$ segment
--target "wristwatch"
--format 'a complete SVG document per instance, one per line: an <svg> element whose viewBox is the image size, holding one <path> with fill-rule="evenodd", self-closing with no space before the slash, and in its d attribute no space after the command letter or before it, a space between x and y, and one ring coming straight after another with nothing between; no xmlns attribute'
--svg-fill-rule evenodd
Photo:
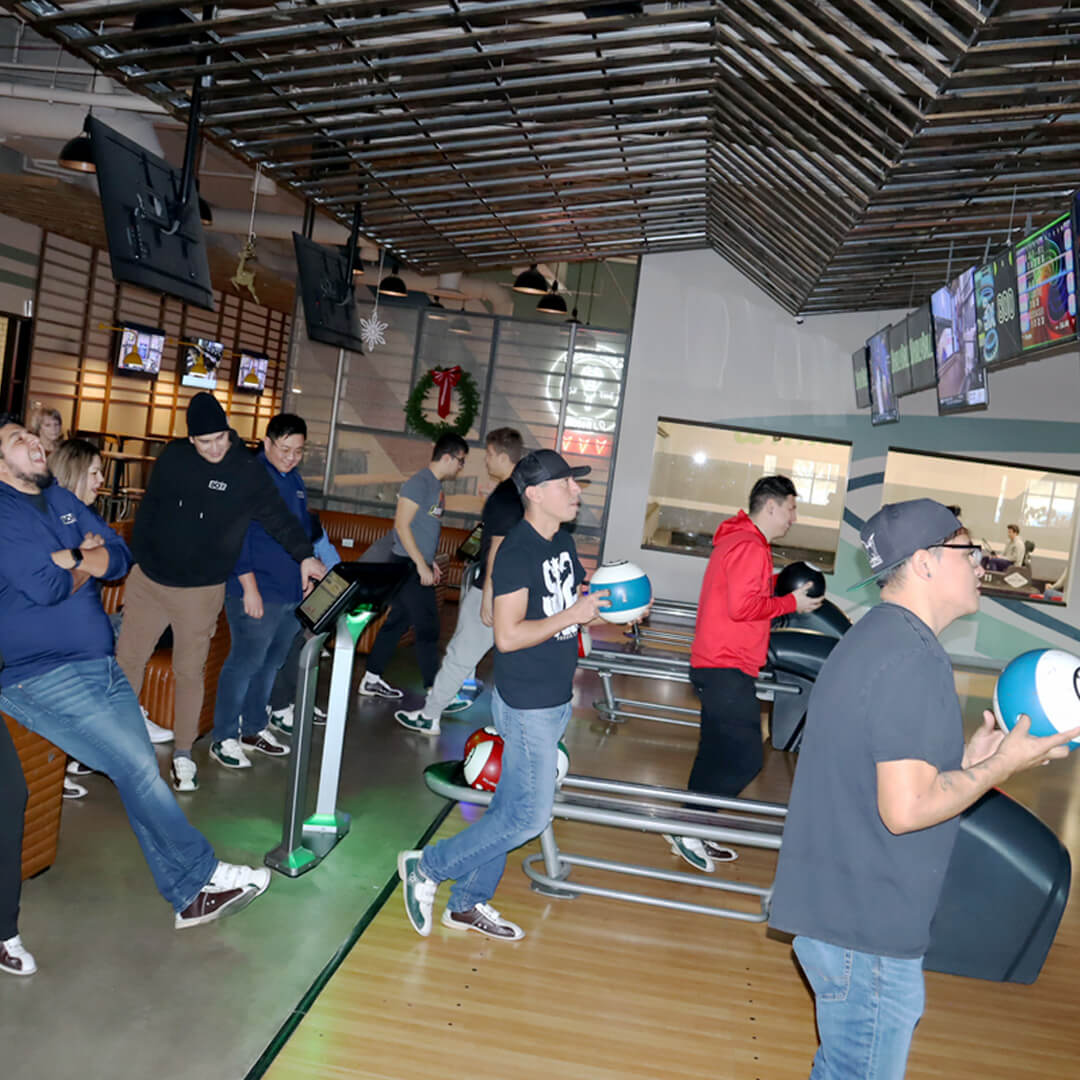
<svg viewBox="0 0 1080 1080"><path fill-rule="evenodd" d="M78 568L81 564L83 560L83 554L80 548L74 547L69 549L69 553L72 557L74 561L73 569Z"/></svg>

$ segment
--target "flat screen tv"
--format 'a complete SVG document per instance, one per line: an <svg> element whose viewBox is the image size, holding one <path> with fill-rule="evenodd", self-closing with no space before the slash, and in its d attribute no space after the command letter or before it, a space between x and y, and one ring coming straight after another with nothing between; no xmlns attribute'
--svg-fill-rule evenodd
<svg viewBox="0 0 1080 1080"><path fill-rule="evenodd" d="M885 327L867 341L871 407L871 422L875 425L896 422L899 417L897 401L893 390L889 346L890 327Z"/></svg>
<svg viewBox="0 0 1080 1080"><path fill-rule="evenodd" d="M1021 354L1020 325L1017 303L1014 253L1010 247L975 271L974 282L978 323L978 343L983 365L988 369L999 368L1016 361Z"/></svg>
<svg viewBox="0 0 1080 1080"><path fill-rule="evenodd" d="M909 367L912 392L933 388L936 382L936 368L930 307L927 303L908 315L907 322L909 353Z"/></svg>
<svg viewBox="0 0 1080 1080"><path fill-rule="evenodd" d="M180 361L181 385L198 389L213 391L217 384L217 376L223 357L224 347L221 342L200 338L192 338L181 341Z"/></svg>
<svg viewBox="0 0 1080 1080"><path fill-rule="evenodd" d="M989 399L985 369L982 365L977 345L977 322L974 289L974 268L969 268L933 294L931 301L937 372L937 391L939 414L987 408Z"/></svg>
<svg viewBox="0 0 1080 1080"><path fill-rule="evenodd" d="M1076 333L1076 287L1071 213L1066 213L1015 245L1015 266L1017 281L1017 293L1022 352L1027 353L1073 339Z"/></svg>
<svg viewBox="0 0 1080 1080"><path fill-rule="evenodd" d="M912 392L907 325L906 317L892 326L889 331L889 345L892 380L894 395L898 397Z"/></svg>
<svg viewBox="0 0 1080 1080"><path fill-rule="evenodd" d="M293 232L299 284L304 310L308 339L362 353L362 345L358 330L358 319L353 284L348 278L348 264L346 256L339 247L318 244Z"/></svg>
<svg viewBox="0 0 1080 1080"><path fill-rule="evenodd" d="M199 307L214 311L212 285L194 183L186 203L180 204L181 171L91 115L85 126L91 140L113 277L118 282L125 282L169 295Z"/></svg>
<svg viewBox="0 0 1080 1080"><path fill-rule="evenodd" d="M266 355L241 350L238 360L236 386L238 390L260 393L264 390L268 371L269 359Z"/></svg>
<svg viewBox="0 0 1080 1080"><path fill-rule="evenodd" d="M865 344L853 353L852 360L854 379L856 409L869 408L871 404L867 358L867 350Z"/></svg>
<svg viewBox="0 0 1080 1080"><path fill-rule="evenodd" d="M132 323L124 323L117 329L114 347L114 369L119 373L140 375L155 377L159 374L166 335L164 330Z"/></svg>

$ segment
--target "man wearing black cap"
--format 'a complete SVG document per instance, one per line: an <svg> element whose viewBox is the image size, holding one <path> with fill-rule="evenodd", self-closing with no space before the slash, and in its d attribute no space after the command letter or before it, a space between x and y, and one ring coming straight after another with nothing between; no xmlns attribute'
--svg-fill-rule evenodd
<svg viewBox="0 0 1080 1080"><path fill-rule="evenodd" d="M492 710L495 727L503 740L501 775L490 805L482 818L461 833L420 850L399 852L398 865L407 915L418 934L430 935L435 894L440 881L455 880L441 923L450 930L473 931L501 940L517 940L525 935L519 926L501 916L489 903L503 874L507 853L541 833L550 820L557 769L557 746L571 715L572 680L577 664L577 628L594 620L606 604L607 590L580 594L584 573L571 535L559 526L575 519L581 500L577 479L589 472L588 466L571 467L558 453L547 449L531 452L520 460L511 475L524 503L524 519L508 531L493 566L495 662Z"/></svg>
<svg viewBox="0 0 1080 1080"><path fill-rule="evenodd" d="M1064 746L1080 729L1047 738L1031 737L1026 717L1007 736L997 730L991 711L965 747L961 712L949 657L937 638L954 620L977 611L980 552L951 510L928 498L887 505L865 523L860 535L872 571L883 599L849 630L827 659L813 689L779 859L770 918L772 927L795 935L794 951L815 995L820 1044L811 1076L895 1080L903 1076L912 1035L924 1007L922 964L933 918L959 824L958 815L994 786L1021 770L1067 753Z"/></svg>
<svg viewBox="0 0 1080 1080"><path fill-rule="evenodd" d="M135 562L125 585L124 616L116 647L116 658L137 695L141 689L145 667L165 627L172 626L175 681L173 783L178 791L194 791L198 786L196 767L191 755L204 698L204 666L224 598L224 585L239 556L248 525L255 519L298 563L303 591L325 572L302 525L290 511L265 470L230 427L223 409L210 392L199 392L192 398L187 410L188 438L173 440L158 458L134 523L131 546Z"/></svg>

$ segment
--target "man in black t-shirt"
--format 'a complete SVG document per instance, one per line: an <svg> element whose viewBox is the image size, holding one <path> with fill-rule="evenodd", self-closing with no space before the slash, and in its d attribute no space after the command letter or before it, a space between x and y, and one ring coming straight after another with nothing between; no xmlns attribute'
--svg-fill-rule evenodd
<svg viewBox="0 0 1080 1080"><path fill-rule="evenodd" d="M937 636L955 619L977 611L981 553L950 509L926 498L883 506L862 528L861 539L883 599L842 638L822 668L812 691L772 897L770 925L794 935L795 954L814 992L821 1045L814 1062L811 1079L892 1080L903 1076L910 1042L924 1005L922 964L962 811L1015 772L1067 753L1064 744L1080 730L1046 738L1031 737L1026 717L1006 737L989 711L966 747L951 663Z"/></svg>
<svg viewBox="0 0 1080 1080"><path fill-rule="evenodd" d="M422 734L434 736L440 734L440 718L443 713L452 713L468 706L468 701L458 705L458 695L464 681L494 644L493 625L493 600L491 568L502 541L523 516L521 497L510 477L523 452L523 441L519 432L511 428L500 428L489 432L486 441L485 467L497 485L485 502L482 512L482 541L477 560L466 569L460 594L457 625L432 686L421 709L413 711L399 710L394 716L402 726Z"/></svg>
<svg viewBox="0 0 1080 1080"><path fill-rule="evenodd" d="M606 604L607 590L580 594L584 573L571 535L559 527L575 518L581 501L577 478L589 472L588 466L573 468L553 450L539 450L522 457L512 475L524 504L524 519L511 529L499 549L493 565L495 679L492 707L495 726L504 743L499 783L485 815L462 832L421 850L399 852L398 863L407 914L414 928L423 936L430 934L435 893L441 880L455 881L441 924L459 931L472 930L497 939L516 940L524 936L520 927L501 916L489 903L504 872L507 853L539 834L550 821L556 778L558 742L571 716L571 685L577 662L577 627L592 621Z"/></svg>

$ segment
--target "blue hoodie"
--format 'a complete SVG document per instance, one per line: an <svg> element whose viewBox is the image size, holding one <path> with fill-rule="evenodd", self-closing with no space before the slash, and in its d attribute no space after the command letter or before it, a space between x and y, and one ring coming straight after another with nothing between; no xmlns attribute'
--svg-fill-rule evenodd
<svg viewBox="0 0 1080 1080"><path fill-rule="evenodd" d="M73 574L56 566L51 559L52 552L80 546L87 531L104 536L109 554L107 580L124 576L132 562L126 543L72 493L54 482L42 492L47 512L40 511L31 497L0 481L0 654L4 663L0 683L10 685L46 673L67 662L101 658L113 654L114 636L108 616L103 611L96 582L88 582L73 594Z"/></svg>

